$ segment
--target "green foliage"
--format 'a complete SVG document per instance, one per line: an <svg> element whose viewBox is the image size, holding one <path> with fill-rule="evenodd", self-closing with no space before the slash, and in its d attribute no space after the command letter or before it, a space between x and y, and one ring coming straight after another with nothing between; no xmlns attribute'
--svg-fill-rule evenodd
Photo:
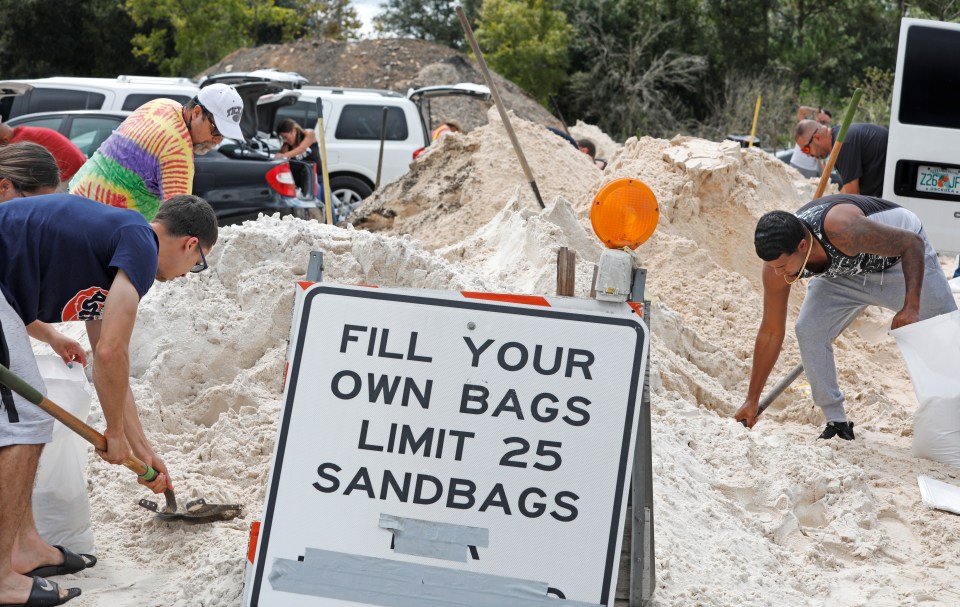
<svg viewBox="0 0 960 607"><path fill-rule="evenodd" d="M712 97L713 105L706 120L698 124L694 130L701 136L708 139L718 141L732 134L749 135L756 106L757 97L761 95L761 106L755 135L760 141L762 147L770 149L783 149L793 146L792 134L796 123L795 119L797 106L796 98L792 91L792 83L788 73L776 70L771 70L760 73L732 71L727 73L722 87L723 96Z"/></svg>
<svg viewBox="0 0 960 607"><path fill-rule="evenodd" d="M482 0L387 0L383 5L383 9L374 20L374 29L380 35L390 34L400 37L411 37L434 42L458 49L463 49L467 46L464 32L455 11L455 6L461 5L471 27L475 27Z"/></svg>
<svg viewBox="0 0 960 607"><path fill-rule="evenodd" d="M568 52L572 31L565 14L555 8L555 3L550 0L485 0L480 12L479 27L475 33L479 45L489 66L501 75L513 81L536 98L542 105L546 105L550 95L556 92L564 80L569 63Z"/></svg>
<svg viewBox="0 0 960 607"><path fill-rule="evenodd" d="M353 40L358 39L362 23L355 8L350 4L350 0L305 0L299 8L302 20L302 29L305 34L336 40Z"/></svg>
<svg viewBox="0 0 960 607"><path fill-rule="evenodd" d="M673 40L687 37L700 18L691 10L676 12L685 5L681 2L672 4L672 12L656 3L636 0L574 0L569 5L577 32L574 72L567 85L563 99L571 111L564 110L564 114L578 116L601 127L605 132L622 139L639 130L646 135L671 136L691 121L692 107L684 104L682 94L698 98L708 66L706 57L677 51L673 47ZM661 21L661 17L670 14L677 16L676 20Z"/></svg>
<svg viewBox="0 0 960 607"><path fill-rule="evenodd" d="M885 70L875 67L868 67L861 78L855 78L850 84L851 89L861 88L863 92L855 117L856 122L866 122L886 127L889 125L895 72L889 69Z"/></svg>
<svg viewBox="0 0 960 607"><path fill-rule="evenodd" d="M134 55L159 68L162 73L169 75L192 74L201 71L234 50L255 42L254 33L264 27L278 27L292 35L298 22L297 12L292 9L275 6L274 0L194 0L187 6L179 0L126 0L124 6L133 22L146 31L134 35L132 41Z"/></svg>
<svg viewBox="0 0 960 607"><path fill-rule="evenodd" d="M129 35L138 29L115 0L0 0L0 74L5 78L28 78L58 75L89 76L115 76L123 73L156 74L146 64L132 56Z"/></svg>

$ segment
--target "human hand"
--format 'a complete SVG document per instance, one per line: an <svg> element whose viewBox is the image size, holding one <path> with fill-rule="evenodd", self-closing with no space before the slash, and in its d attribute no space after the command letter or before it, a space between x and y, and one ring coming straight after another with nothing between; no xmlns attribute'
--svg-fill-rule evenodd
<svg viewBox="0 0 960 607"><path fill-rule="evenodd" d="M891 329L896 329L919 321L919 314L917 310L906 307L902 309L892 318Z"/></svg>
<svg viewBox="0 0 960 607"><path fill-rule="evenodd" d="M142 485L150 489L153 493L158 494L162 493L168 489L173 491L173 486L165 463L154 451L145 451L138 454L138 457L145 463L150 466L158 473L155 479L149 482L139 477L138 482Z"/></svg>
<svg viewBox="0 0 960 607"><path fill-rule="evenodd" d="M734 416L736 420L744 424L747 428L751 428L756 424L759 413L759 404L757 401L747 400L737 411Z"/></svg>
<svg viewBox="0 0 960 607"><path fill-rule="evenodd" d="M70 365L74 362L79 362L84 368L87 364L87 358L86 353L82 346L76 341L58 332L54 331L49 342L49 344L56 354L61 357L66 364Z"/></svg>
<svg viewBox="0 0 960 607"><path fill-rule="evenodd" d="M108 448L104 451L97 449L97 454L103 459L109 463L114 464L123 464L132 454L132 450L126 436L122 430L118 432L109 427L104 433Z"/></svg>

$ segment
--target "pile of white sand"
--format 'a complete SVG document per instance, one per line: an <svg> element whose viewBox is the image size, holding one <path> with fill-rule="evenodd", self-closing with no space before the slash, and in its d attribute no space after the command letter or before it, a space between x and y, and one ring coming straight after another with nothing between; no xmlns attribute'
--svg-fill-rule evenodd
<svg viewBox="0 0 960 607"><path fill-rule="evenodd" d="M303 279L311 249L325 252L325 281L439 289L553 294L557 246L572 247L578 255L578 297L589 290L589 268L600 250L584 229L592 193L603 183L618 176L641 179L655 191L662 209L659 230L638 252L648 272L648 297L654 301L651 348L657 605L960 605L960 518L921 506L915 477L920 473L960 485L960 470L909 456L915 398L894 342L884 331L891 314L872 309L836 342L840 378L857 431L857 441L816 441L823 419L803 389L803 376L749 432L730 418L744 397L761 305L759 266L751 242L758 215L772 208L796 209L815 187L765 152L693 139L629 139L604 173L552 133L520 121L515 125L548 205L538 210L500 124L493 123L464 136L452 136L414 165L411 174L379 191L370 206L395 236L272 217L223 230L208 272L154 288L142 303L132 347L132 382L147 432L173 472L180 500L201 495L212 501L244 503L245 519L197 526L158 522L134 503L145 494L126 470L91 457L88 473L101 562L92 570L62 581L85 589L73 606L239 606L249 525L260 517L275 436L295 281ZM791 336L774 374L786 373L799 359ZM789 310L795 316L805 290L798 288Z"/></svg>

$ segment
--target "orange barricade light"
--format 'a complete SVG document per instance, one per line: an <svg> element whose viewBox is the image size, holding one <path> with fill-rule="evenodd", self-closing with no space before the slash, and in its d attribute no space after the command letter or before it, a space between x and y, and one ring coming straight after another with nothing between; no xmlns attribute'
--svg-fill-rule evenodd
<svg viewBox="0 0 960 607"><path fill-rule="evenodd" d="M625 247L635 249L645 242L654 232L657 226L659 215L659 207L655 196L648 186L637 180L626 178L618 178L604 185L593 200L590 216L592 226L596 234L606 247L613 249Z"/></svg>

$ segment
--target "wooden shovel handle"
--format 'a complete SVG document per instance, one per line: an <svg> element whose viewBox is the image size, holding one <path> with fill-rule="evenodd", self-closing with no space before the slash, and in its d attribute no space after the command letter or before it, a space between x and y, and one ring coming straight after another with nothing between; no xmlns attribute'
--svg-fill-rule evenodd
<svg viewBox="0 0 960 607"><path fill-rule="evenodd" d="M51 401L4 365L0 365L0 383L5 385L28 401L42 409L54 418L76 433L100 451L107 451L107 442L103 435L70 413ZM122 464L136 473L139 477L148 482L153 480L157 477L157 473L153 468L134 456L130 456Z"/></svg>

